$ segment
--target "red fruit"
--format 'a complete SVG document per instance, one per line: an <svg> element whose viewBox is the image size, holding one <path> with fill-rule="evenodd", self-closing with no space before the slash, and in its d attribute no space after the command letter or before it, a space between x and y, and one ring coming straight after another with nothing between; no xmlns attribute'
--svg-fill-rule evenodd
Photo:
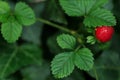
<svg viewBox="0 0 120 80"><path fill-rule="evenodd" d="M110 26L100 26L96 28L95 31L95 35L97 39L101 42L106 42L110 40L111 39L114 32L114 28Z"/></svg>

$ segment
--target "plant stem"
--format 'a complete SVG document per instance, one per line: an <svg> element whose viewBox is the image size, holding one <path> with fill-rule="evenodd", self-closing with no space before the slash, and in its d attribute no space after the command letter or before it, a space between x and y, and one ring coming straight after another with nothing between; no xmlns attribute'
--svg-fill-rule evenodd
<svg viewBox="0 0 120 80"><path fill-rule="evenodd" d="M75 50L76 53L80 48L82 46L78 46Z"/></svg>
<svg viewBox="0 0 120 80"><path fill-rule="evenodd" d="M68 29L64 27L53 23L44 19L40 18L36 19L41 22L49 25L58 29L62 30L66 32L71 33L71 30Z"/></svg>
<svg viewBox="0 0 120 80"><path fill-rule="evenodd" d="M3 69L2 73L1 74L1 75L2 80L4 76L8 67L9 67L13 59L16 55L18 50L17 46L16 48L11 55Z"/></svg>
<svg viewBox="0 0 120 80"><path fill-rule="evenodd" d="M99 80L97 72L95 66L94 69L94 73L96 77L96 80Z"/></svg>
<svg viewBox="0 0 120 80"><path fill-rule="evenodd" d="M51 26L66 32L71 34L76 37L78 42L84 47L86 46L83 44L82 38L81 40L80 36L76 31L70 30L67 28L66 28L63 26L58 25L47 20L41 18L37 18L37 20L43 23Z"/></svg>

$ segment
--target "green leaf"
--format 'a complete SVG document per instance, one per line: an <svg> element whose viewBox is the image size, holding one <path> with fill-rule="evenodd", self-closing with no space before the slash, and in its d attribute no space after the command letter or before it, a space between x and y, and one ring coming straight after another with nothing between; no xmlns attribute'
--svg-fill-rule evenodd
<svg viewBox="0 0 120 80"><path fill-rule="evenodd" d="M34 65L26 67L25 68L21 70L22 76L23 76L25 80L47 80L48 79L48 75L49 77L51 73L50 72L50 64L48 62L44 62L41 66L34 66ZM50 80L50 79L49 78L49 80Z"/></svg>
<svg viewBox="0 0 120 80"><path fill-rule="evenodd" d="M92 8L92 10L94 10L100 7L103 7L104 5L105 4L109 1L107 0L96 0L96 2Z"/></svg>
<svg viewBox="0 0 120 80"><path fill-rule="evenodd" d="M96 78L96 76L97 74L97 78L100 80L119 80L120 76L119 77L120 67L120 56L119 52L118 52L111 50L106 50L108 51L104 51L95 61L95 64L93 69L92 69L88 72L92 77ZM95 72L96 70L96 73Z"/></svg>
<svg viewBox="0 0 120 80"><path fill-rule="evenodd" d="M95 3L96 0L59 0L60 4L65 11L65 13L66 13L70 16L82 16L88 14L91 9Z"/></svg>
<svg viewBox="0 0 120 80"><path fill-rule="evenodd" d="M23 45L17 48L12 48L12 49L10 48L6 50L5 48L5 50L1 52L0 57L0 80L3 78L4 78L10 75L11 74L12 74L21 68L28 65L33 64L41 64L41 54L42 52L40 48L35 45L29 44L25 44L27 45Z"/></svg>
<svg viewBox="0 0 120 80"><path fill-rule="evenodd" d="M17 18L20 23L27 26L32 24L35 23L35 15L32 9L26 4L22 2L20 2L16 4L15 9L15 13Z"/></svg>
<svg viewBox="0 0 120 80"><path fill-rule="evenodd" d="M47 1L46 5L48 6L46 7L45 8L45 13L44 11L45 17L44 15L45 19L55 21L53 22L57 22L63 24L67 24L67 23L64 13L63 14L61 7L60 9L59 4L57 0L51 0Z"/></svg>
<svg viewBox="0 0 120 80"><path fill-rule="evenodd" d="M76 52L75 59L75 65L82 70L88 71L88 70L92 69L94 63L93 60L94 60L93 55L89 49L87 48L83 48L81 49Z"/></svg>
<svg viewBox="0 0 120 80"><path fill-rule="evenodd" d="M73 58L74 60L73 56L75 56L73 54L75 53L71 52L65 52L60 54L59 54L56 56L55 57L52 62L51 66L52 74L57 78L62 78L67 76L70 75L70 72L71 74L74 69L74 63Z"/></svg>
<svg viewBox="0 0 120 80"><path fill-rule="evenodd" d="M115 18L111 12L107 10L103 9L99 9L92 11L90 14L85 17L84 24L89 27L95 27L104 25L111 26L115 26L116 24L116 22Z"/></svg>
<svg viewBox="0 0 120 80"><path fill-rule="evenodd" d="M7 40L7 42L12 43L16 41L16 39L17 41L20 36L22 31L22 26L17 22L13 16L12 16L10 17L9 18L7 22L2 24L1 32L5 40Z"/></svg>
<svg viewBox="0 0 120 80"><path fill-rule="evenodd" d="M7 2L1 1L0 2L0 22L6 22L10 12L10 7Z"/></svg>
<svg viewBox="0 0 120 80"><path fill-rule="evenodd" d="M97 39L93 36L88 36L87 39L87 43L94 44L95 44L96 40Z"/></svg>
<svg viewBox="0 0 120 80"><path fill-rule="evenodd" d="M42 50L37 46L32 44L25 44L20 47L20 52L27 56L28 57L32 59L31 63L34 62L32 63L36 63L40 65L42 61L42 60L41 56L42 58L41 52L42 54Z"/></svg>
<svg viewBox="0 0 120 80"><path fill-rule="evenodd" d="M72 36L68 34L63 34L57 37L57 42L60 47L64 49L74 49L74 48L76 44L76 39Z"/></svg>

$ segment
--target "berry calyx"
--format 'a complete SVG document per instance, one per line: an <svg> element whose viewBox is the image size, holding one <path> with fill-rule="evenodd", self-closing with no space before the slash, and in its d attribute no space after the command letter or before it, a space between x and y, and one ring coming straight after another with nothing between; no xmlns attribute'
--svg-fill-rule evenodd
<svg viewBox="0 0 120 80"><path fill-rule="evenodd" d="M101 42L107 42L111 39L114 32L114 28L110 26L100 26L96 28L95 31L95 37Z"/></svg>

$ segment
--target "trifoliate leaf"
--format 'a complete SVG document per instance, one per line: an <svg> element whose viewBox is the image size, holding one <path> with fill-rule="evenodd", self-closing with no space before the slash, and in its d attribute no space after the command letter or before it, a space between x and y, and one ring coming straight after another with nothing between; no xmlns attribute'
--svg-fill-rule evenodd
<svg viewBox="0 0 120 80"><path fill-rule="evenodd" d="M94 62L92 61L94 60L93 55L89 49L87 48L83 48L81 49L76 52L75 59L75 65L82 70L88 71L88 70L92 69L93 65Z"/></svg>
<svg viewBox="0 0 120 80"><path fill-rule="evenodd" d="M10 17L9 18L7 22L2 24L1 32L5 40L7 40L7 42L12 43L16 41L16 39L17 41L20 36L22 31L22 26L17 22L13 16L12 16Z"/></svg>
<svg viewBox="0 0 120 80"><path fill-rule="evenodd" d="M74 69L74 63L73 58L74 60L73 56L75 56L73 54L75 53L71 52L66 52L64 53L58 54L53 60L51 65L52 73L56 78L62 78L67 76L70 75L70 72L71 74Z"/></svg>
<svg viewBox="0 0 120 80"><path fill-rule="evenodd" d="M27 26L28 25L30 25L34 23L35 21L35 15L32 9L26 4L22 2L20 2L16 4L15 9L15 13L17 18L20 23Z"/></svg>
<svg viewBox="0 0 120 80"><path fill-rule="evenodd" d="M65 11L69 16L82 16L88 14L91 9L95 3L97 1L95 0L59 0L60 4Z"/></svg>
<svg viewBox="0 0 120 80"><path fill-rule="evenodd" d="M64 49L74 49L74 48L76 44L76 39L72 36L68 34L63 34L57 37L57 42L60 47Z"/></svg>
<svg viewBox="0 0 120 80"><path fill-rule="evenodd" d="M111 12L107 10L103 9L99 9L92 11L90 14L85 17L84 24L89 27L95 27L104 25L108 26L112 26L116 25L116 21L115 18Z"/></svg>
<svg viewBox="0 0 120 80"><path fill-rule="evenodd" d="M7 2L3 1L0 1L0 22L6 22L7 19L9 15L10 11L10 7Z"/></svg>

